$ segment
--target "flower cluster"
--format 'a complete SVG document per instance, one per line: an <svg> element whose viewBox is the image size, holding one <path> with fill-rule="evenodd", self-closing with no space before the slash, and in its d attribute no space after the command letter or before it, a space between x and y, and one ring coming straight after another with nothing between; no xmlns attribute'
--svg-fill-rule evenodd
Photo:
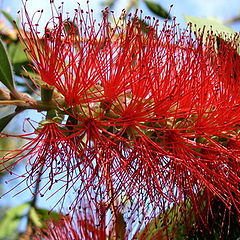
<svg viewBox="0 0 240 240"><path fill-rule="evenodd" d="M233 205L238 211L240 206L240 192L239 185L240 179L239 150L240 102L237 39L221 40L218 45L219 37L198 35L189 30L180 30L175 21L169 26L167 22L160 27L159 22L147 17L139 17L138 13L127 16L123 13L119 21L113 23L108 20L110 14L107 10L103 12L103 21L97 25L91 11L85 13L80 9L76 9L73 19L65 19L60 11L46 26L44 36L41 35L29 16L25 7L26 21L20 34L27 53L32 62L34 68L40 77L37 84L47 92L52 94L48 100L52 107L47 114L47 120L33 133L37 136L19 150L3 157L4 164L16 157L13 166L27 157L27 179L32 183L47 174L48 182L44 187L50 188L59 181L65 185L65 194L75 185L77 196L72 207L81 206L81 198L87 195L93 199L114 205L126 199L131 211L138 211L141 216L153 216L162 212L177 202L182 206L183 211L189 201L195 212L199 213L211 204L211 199L218 197L230 209Z"/></svg>
<svg viewBox="0 0 240 240"><path fill-rule="evenodd" d="M33 237L34 240L39 240L43 239L54 240L63 240L61 239L72 240L103 240L107 239L106 231L107 227L105 222L105 218L100 216L106 211L103 206L100 213L97 209L93 209L93 206L90 206L90 204L86 204L78 211L73 219L69 216L62 216L58 219L52 220L47 222L46 227L37 231L37 232Z"/></svg>

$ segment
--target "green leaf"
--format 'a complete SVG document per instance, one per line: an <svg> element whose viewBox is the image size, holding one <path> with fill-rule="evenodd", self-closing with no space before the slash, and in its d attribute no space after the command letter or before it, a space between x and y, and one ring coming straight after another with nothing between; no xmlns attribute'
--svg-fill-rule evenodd
<svg viewBox="0 0 240 240"><path fill-rule="evenodd" d="M190 23L197 27L197 31L198 29L202 29L205 27L206 32L209 31L215 34L235 35L236 33L234 30L226 26L216 19L203 18L192 16L185 15L184 18L187 23Z"/></svg>
<svg viewBox="0 0 240 240"><path fill-rule="evenodd" d="M29 218L30 216L30 219L34 225L35 227L40 228L46 227L46 223L47 221L52 219L56 221L58 221L62 215L59 213L53 211L49 212L49 210L41 208L38 208L34 207L36 208L31 208Z"/></svg>
<svg viewBox="0 0 240 240"><path fill-rule="evenodd" d="M17 228L23 216L22 216L25 210L29 207L29 203L25 203L18 206L17 207L11 208L8 210L6 212L5 216L1 219L0 224L0 239L5 239L10 236L17 233Z"/></svg>
<svg viewBox="0 0 240 240"><path fill-rule="evenodd" d="M11 15L7 12L3 10L0 10L0 11L9 22L15 29L16 25L16 23L15 25L14 20Z"/></svg>
<svg viewBox="0 0 240 240"><path fill-rule="evenodd" d="M106 7L113 8L114 5L116 1L114 0L105 0L107 1L103 1L102 0L101 5Z"/></svg>
<svg viewBox="0 0 240 240"><path fill-rule="evenodd" d="M0 119L0 132L4 131L3 130L8 124L18 113L19 112L15 112L13 113L8 115Z"/></svg>
<svg viewBox="0 0 240 240"><path fill-rule="evenodd" d="M28 81L27 85L25 81L22 81L22 78L24 75L25 80L30 79L31 79L31 77L35 78L38 74L33 72L33 70L31 66L31 63L28 58L25 52L24 51L24 47L20 41L16 41L18 42L11 42L8 46L7 50L11 60L15 75L21 77L21 78L17 78L15 79L15 83L17 86L21 86L21 88L24 92L29 94L33 94L32 88L33 90L35 86L32 81Z"/></svg>
<svg viewBox="0 0 240 240"><path fill-rule="evenodd" d="M9 56L13 64L25 62L31 63L28 60L26 53L24 52L24 48L21 42L19 40L18 42L14 42L8 45L8 48L7 48Z"/></svg>
<svg viewBox="0 0 240 240"><path fill-rule="evenodd" d="M185 236L187 232L186 218L187 219L188 219L189 224L194 224L195 220L195 216L192 211L192 207L189 200L185 202L181 203L175 205L164 212L157 217L151 220L146 226L139 234L136 239L141 239L148 240L155 239L168 240L169 234L173 234L173 239L184 240L185 240ZM183 212L182 209L186 209Z"/></svg>
<svg viewBox="0 0 240 240"><path fill-rule="evenodd" d="M50 219L57 220L55 221L59 220L62 215L60 213L53 211L49 211L48 209L38 208L36 210L39 215L41 215L42 219L45 221Z"/></svg>
<svg viewBox="0 0 240 240"><path fill-rule="evenodd" d="M12 66L11 65L7 52L1 39L0 40L0 76L0 82L1 82L11 91L15 89L14 87L13 76Z"/></svg>
<svg viewBox="0 0 240 240"><path fill-rule="evenodd" d="M31 208L30 210L29 217L34 226L40 228L42 227L42 223L40 217L37 213L36 209L35 208Z"/></svg>
<svg viewBox="0 0 240 240"><path fill-rule="evenodd" d="M25 62L13 63L13 67L15 75L22 77L23 76L28 79L31 77L34 77L32 78L39 76L38 74L33 72L33 69L29 66L30 62L26 61ZM31 85L31 87L35 86L29 82L27 83ZM16 85L19 85L18 82L19 81L16 81ZM22 84L26 86L26 83L25 82Z"/></svg>
<svg viewBox="0 0 240 240"><path fill-rule="evenodd" d="M158 16L162 18L169 19L171 19L171 16L169 14L169 12L168 12L161 6L157 3L150 0L144 0L144 2L150 11L151 11Z"/></svg>

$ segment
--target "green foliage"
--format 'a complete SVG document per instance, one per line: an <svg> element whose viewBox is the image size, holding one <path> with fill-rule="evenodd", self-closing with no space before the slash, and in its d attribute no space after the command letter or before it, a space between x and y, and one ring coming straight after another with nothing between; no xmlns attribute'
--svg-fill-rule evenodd
<svg viewBox="0 0 240 240"><path fill-rule="evenodd" d="M167 19L171 19L171 15L170 17L169 12L166 11L162 6L157 3L150 0L144 0L144 2L149 10L155 14L159 17Z"/></svg>
<svg viewBox="0 0 240 240"><path fill-rule="evenodd" d="M5 42L8 55L11 63L10 67L14 70L14 75L17 76L21 77L25 76L26 80L30 80L27 85L21 78L15 78L15 83L16 85L21 87L24 91L25 92L29 94L32 94L31 88L32 89L36 88L31 80L31 78L38 76L33 70L30 65L31 65L31 62L24 51L24 46L21 42L17 37L17 31L16 27L18 26L18 21L14 21L12 17L9 13L0 10L5 18L6 18L13 28L9 32L7 26L5 30L6 31L0 32L0 38L1 36L3 42ZM6 84L4 85L9 88Z"/></svg>
<svg viewBox="0 0 240 240"><path fill-rule="evenodd" d="M1 158L5 155L9 153L11 151L20 148L26 140L18 138L12 137L7 137L9 138L3 137L1 137L0 140L0 156ZM18 113L14 112L5 116L0 119L0 124L1 130L7 126L10 122ZM6 169L7 166L11 165L14 161L14 159L11 159L13 160L9 161L3 165L1 165L1 160L0 163L0 178L3 175L7 174L8 172ZM5 131L9 133L9 129L5 129Z"/></svg>
<svg viewBox="0 0 240 240"><path fill-rule="evenodd" d="M7 49L9 56L11 60L15 75L18 76L22 77L23 76L28 79L30 79L30 77L34 77L38 75L37 74L33 72L32 68L30 67L31 63L28 58L25 52L24 51L24 47L22 43L18 40L9 43ZM24 91L29 94L33 93L32 92L30 88L29 90L28 84L27 86L25 82L22 82L17 79L16 80L16 85L19 86L23 87ZM32 82L33 81L29 81L28 83L34 90L34 86Z"/></svg>
<svg viewBox="0 0 240 240"><path fill-rule="evenodd" d="M189 201L184 202L186 203L180 203L167 210L163 213L149 222L147 225L141 232L138 236L137 239L142 240L150 240L155 239L168 240L168 235L171 234L169 233L174 234L174 239L182 240L185 240L185 237L187 233L187 227L189 224L192 225L194 224L195 218L194 214L193 214L191 205ZM185 209L185 211L182 210Z"/></svg>
<svg viewBox="0 0 240 240"><path fill-rule="evenodd" d="M13 73L12 68L8 54L1 39L0 40L0 76L0 80L10 91L14 90Z"/></svg>
<svg viewBox="0 0 240 240"><path fill-rule="evenodd" d="M4 131L3 130L8 124L17 114L17 112L13 112L15 113L12 113L0 119L0 132Z"/></svg>
<svg viewBox="0 0 240 240"><path fill-rule="evenodd" d="M230 35L228 36L234 35L237 33L232 29L226 26L216 19L203 18L192 16L185 15L184 18L187 23L190 23L194 26L192 27L196 26L196 30L205 28L206 33L208 31L212 33L217 35L219 34Z"/></svg>
<svg viewBox="0 0 240 240"><path fill-rule="evenodd" d="M240 239L240 223L237 216L238 216L237 210L236 210L233 205L230 210L226 208L226 207L222 201L217 198L216 198L212 200L211 205L211 211L205 212L204 216L204 220L207 225L206 224L206 229L204 230L200 228L193 228L188 231L188 234L186 240L210 240L208 239L215 240L223 239L230 240L236 240ZM196 224L200 226L200 223Z"/></svg>
<svg viewBox="0 0 240 240"><path fill-rule="evenodd" d="M105 0L107 1L103 1L102 0L101 5L104 6L111 8L113 7L116 1L117 0Z"/></svg>
<svg viewBox="0 0 240 240"><path fill-rule="evenodd" d="M28 59L23 49L23 46L20 41L16 41L18 42L13 42L10 44L9 44L8 48L8 52L9 56L11 59L13 64L18 63L23 63L28 61Z"/></svg>
<svg viewBox="0 0 240 240"><path fill-rule="evenodd" d="M15 239L17 235L17 229L20 222L23 216L23 214L27 209L29 207L29 203L25 203L15 207L8 210L7 209L5 216L1 219L0 224L0 240L13 239Z"/></svg>
<svg viewBox="0 0 240 240"><path fill-rule="evenodd" d="M150 221L137 237L137 239L142 240L154 240L152 239L161 240L169 240L168 234L172 236L174 240L210 240L208 239L215 240L223 239L234 240L240 238L240 223L237 217L237 210L233 207L229 210L217 197L212 200L211 205L211 211L205 211L207 208L204 191L200 193L198 204L199 213L197 215L190 201L183 202L173 206L157 217Z"/></svg>
<svg viewBox="0 0 240 240"><path fill-rule="evenodd" d="M46 227L46 222L51 219L55 220L53 221L58 221L60 219L61 215L62 214L53 211L49 212L49 210L41 208L33 207L30 210L29 214L29 218L31 222L34 227L41 228Z"/></svg>
<svg viewBox="0 0 240 240"><path fill-rule="evenodd" d="M3 15L15 29L16 26L15 22L11 15L7 12L3 10L0 10L0 11Z"/></svg>

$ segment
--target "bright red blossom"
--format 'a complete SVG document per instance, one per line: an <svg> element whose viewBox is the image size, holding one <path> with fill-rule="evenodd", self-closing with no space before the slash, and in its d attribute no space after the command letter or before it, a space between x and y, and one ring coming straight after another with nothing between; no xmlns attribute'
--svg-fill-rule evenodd
<svg viewBox="0 0 240 240"><path fill-rule="evenodd" d="M28 16L21 38L26 46L29 55L43 83L55 88L56 95L61 96L65 102L57 105L55 110L65 114L65 119L59 125L55 122L46 124L30 142L21 151L5 157L4 161L17 157L16 163L25 158L31 157L27 169L28 175L36 177L41 168L49 170L49 185L53 185L62 173L66 179L66 192L73 186L78 185L75 205L81 205L82 196L93 194L97 199L108 203L126 197L130 200L129 208L133 213L137 209L143 216L158 214L173 204L191 200L192 208L197 212L202 212L199 208L200 195L204 192L206 206L210 206L211 199L217 197L230 209L233 205L239 212L240 202L239 134L240 112L239 91L228 84L239 78L235 63L236 51L224 51L226 46L232 49L231 43L222 43L217 50L215 36L209 35L203 44L203 36L194 36L192 32L187 30L180 31L175 23L169 26L166 22L160 30L157 21L151 22L150 18L139 19L137 14L126 17L122 24L118 23L112 24L108 21L108 12L105 10L102 22L98 26L90 13L84 13L77 9L74 18L65 20L61 12L52 19L52 28L41 37ZM141 21L149 23L148 27L144 28ZM150 213L143 213L146 208ZM224 60L223 55L230 61Z"/></svg>
<svg viewBox="0 0 240 240"><path fill-rule="evenodd" d="M76 159L77 149L72 141L65 136L65 131L59 126L53 122L46 122L37 129L32 133L24 135L18 136L11 136L12 137L20 137L28 140L28 142L19 149L11 152L5 155L1 160L4 169L7 169L12 172L15 165L23 161L23 160L27 160L26 171L21 177L25 182L27 179L27 184L30 189L34 189L36 183L42 181L44 173L47 177L47 181L42 186L40 190L40 195L44 195L47 190L51 189L52 185L59 181L63 178L69 178L73 175L75 166L74 159ZM6 135L9 137L10 135ZM44 176L44 180L46 179Z"/></svg>
<svg viewBox="0 0 240 240"><path fill-rule="evenodd" d="M32 239L35 240L39 240L43 239L50 240L64 240L62 239L71 240L83 240L81 239L88 240L105 240L107 239L105 218L100 215L106 213L99 213L90 208L84 207L74 216L74 220L69 216L62 216L59 220L55 220L49 221L44 229L39 229Z"/></svg>

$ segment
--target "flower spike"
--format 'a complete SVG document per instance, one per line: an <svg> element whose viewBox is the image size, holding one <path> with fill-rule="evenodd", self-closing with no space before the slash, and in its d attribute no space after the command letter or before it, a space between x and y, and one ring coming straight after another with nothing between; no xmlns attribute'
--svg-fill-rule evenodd
<svg viewBox="0 0 240 240"><path fill-rule="evenodd" d="M108 19L110 13L105 9L102 22L97 25L90 10L87 14L79 8L72 19L64 19L63 14L59 13L47 24L45 33L41 38L24 7L27 21L23 26L24 30L21 34L21 38L26 47L34 68L39 74L41 78L39 85L54 88L53 99L57 103L51 111L64 115L60 123L54 122L50 109L46 116L51 122L44 125L37 135L18 152L6 156L2 159L3 165L16 157L15 165L24 159L29 159L26 168L29 180L33 178L38 179L39 170L47 174L47 186L51 187L58 181L62 182L65 189L62 199L73 188L76 195L70 208L74 210L84 204L84 196L96 202L104 201L112 212L112 218L121 209L118 205L124 198L128 199L127 210L131 213L138 211L142 222L149 218L171 212L184 214L187 206L202 220L206 220L201 214L206 210L211 212L211 203L217 199L229 210L234 209L239 215L240 205L239 129L240 119L240 110L237 61L239 55L236 50L238 37L221 42L216 50L217 38L209 33L203 42L203 34L197 37L190 29L180 30L174 20L171 25L166 22L161 29L157 21L152 21L149 17L140 18L137 13L127 16L123 15L121 20L111 23ZM170 209L179 204L179 208L176 212ZM56 101L61 97L61 102Z"/></svg>

